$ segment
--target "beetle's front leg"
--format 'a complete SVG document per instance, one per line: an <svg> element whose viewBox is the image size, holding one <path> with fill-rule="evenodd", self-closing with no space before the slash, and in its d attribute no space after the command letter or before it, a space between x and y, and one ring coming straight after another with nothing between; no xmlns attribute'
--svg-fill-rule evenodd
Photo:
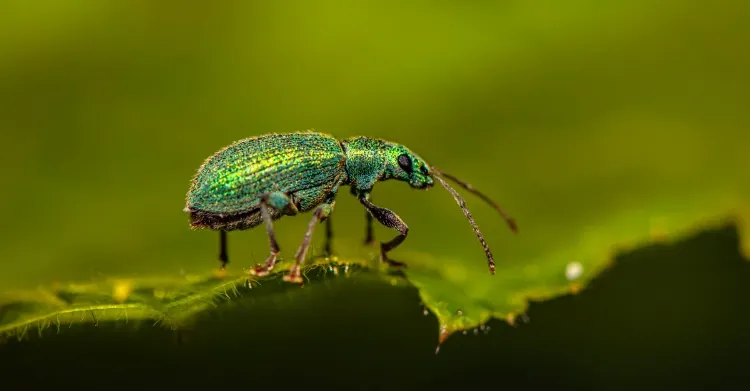
<svg viewBox="0 0 750 391"><path fill-rule="evenodd" d="M301 276L300 267L305 257L311 242L312 234L317 224L326 220L330 216L336 201L330 201L330 202L319 205L313 213L313 217L308 226L305 237L296 254L296 262L288 274L283 277L283 281L300 284L304 281Z"/></svg>
<svg viewBox="0 0 750 391"><path fill-rule="evenodd" d="M275 235L272 222L271 211L272 209L289 214L296 214L297 208L289 197L285 194L281 192L274 192L266 195L261 198L260 207L261 213L267 230L267 234L269 238L270 254L263 266L256 264L254 268L250 270L250 274L258 276L266 276L276 264L278 254L280 251Z"/></svg>
<svg viewBox="0 0 750 391"><path fill-rule="evenodd" d="M373 217L368 208L365 212L365 238L363 242L365 245L370 246L375 244L373 221ZM356 189L355 187L351 187L351 194L358 198L362 197ZM368 192L366 195L368 202L371 196Z"/></svg>
<svg viewBox="0 0 750 391"><path fill-rule="evenodd" d="M399 235L388 242L381 242L381 260L390 265L396 267L402 267L406 264L390 259L387 255L387 253L402 243L406 239L408 232L408 227L397 214L385 208L379 207L371 203L367 194L359 197L360 202L364 205L372 216L379 222L385 226L399 231Z"/></svg>

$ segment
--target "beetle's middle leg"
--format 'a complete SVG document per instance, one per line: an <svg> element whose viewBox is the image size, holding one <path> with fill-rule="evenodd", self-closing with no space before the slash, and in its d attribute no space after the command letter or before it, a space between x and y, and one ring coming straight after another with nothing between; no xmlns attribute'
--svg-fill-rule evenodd
<svg viewBox="0 0 750 391"><path fill-rule="evenodd" d="M332 219L328 218L325 220L326 226L326 238L324 250L324 255L328 256L332 255L332 247L333 233L331 224L331 220Z"/></svg>
<svg viewBox="0 0 750 391"><path fill-rule="evenodd" d="M402 243L406 239L408 232L408 227L398 215L388 209L376 206L369 201L369 195L366 194L359 197L360 202L365 206L372 217L385 226L399 231L399 235L394 238L390 241L381 243L381 260L393 267L402 267L406 264L390 259L386 254Z"/></svg>
<svg viewBox="0 0 750 391"><path fill-rule="evenodd" d="M293 215L297 213L297 208L294 204L289 196L281 192L274 192L264 195L261 199L260 208L269 239L270 250L270 254L264 265L256 264L254 268L250 270L250 273L257 276L266 276L276 264L278 254L280 251L273 227L271 212L273 209L284 214Z"/></svg>
<svg viewBox="0 0 750 391"><path fill-rule="evenodd" d="M313 213L313 217L308 226L305 237L296 254L296 262L288 274L283 277L283 281L300 284L303 282L300 271L300 266L305 257L311 242L312 234L317 224L327 220L333 210L336 201L331 200L326 203L319 205Z"/></svg>
<svg viewBox="0 0 750 391"><path fill-rule="evenodd" d="M369 246L374 244L375 242L374 236L373 217L367 208L365 212L366 222L366 228L364 244Z"/></svg>

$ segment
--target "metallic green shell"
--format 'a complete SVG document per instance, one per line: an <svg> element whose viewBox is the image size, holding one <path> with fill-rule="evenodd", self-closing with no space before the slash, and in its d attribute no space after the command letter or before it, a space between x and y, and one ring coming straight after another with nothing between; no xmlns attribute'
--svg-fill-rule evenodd
<svg viewBox="0 0 750 391"><path fill-rule="evenodd" d="M196 174L187 196L187 210L224 216L251 214L259 208L260 198L267 193L279 191L291 196L300 212L309 211L328 198L335 185L345 178L345 156L338 140L329 135L311 132L285 134L270 134L241 140L219 151L205 161Z"/></svg>

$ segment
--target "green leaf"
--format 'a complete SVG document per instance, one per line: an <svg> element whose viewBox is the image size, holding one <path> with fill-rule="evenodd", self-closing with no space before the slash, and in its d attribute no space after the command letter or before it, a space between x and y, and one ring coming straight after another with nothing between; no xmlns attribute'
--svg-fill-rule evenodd
<svg viewBox="0 0 750 391"><path fill-rule="evenodd" d="M414 254L408 267L404 272L410 282L417 287L423 303L439 320L439 343L443 343L453 333L474 328L482 328L492 318L504 319L513 325L520 316L523 321L529 321L524 314L530 301L545 301L564 294L577 293L587 287L589 282L604 269L610 266L617 255L648 243L680 240L701 230L723 226L727 220L720 217L732 214L718 213L716 219L697 217L693 219L683 215L671 216L671 224L664 224L659 227L663 231L658 234L634 227L630 229L601 229L596 237L582 243L532 260L512 261L499 264L495 276L489 276L486 269L460 260L431 257L425 254ZM623 227L628 221L628 216L610 219L612 227ZM746 259L748 254L747 248L750 241L748 230L744 228L742 232ZM740 222L746 227L748 222L746 214ZM619 247L612 244L627 243Z"/></svg>
<svg viewBox="0 0 750 391"><path fill-rule="evenodd" d="M699 230L720 226L729 221L738 224L745 256L750 255L750 170L750 152L750 132L737 132L735 128L717 126L711 134L686 131L681 127L658 127L656 123L634 122L635 114L629 113L630 118L614 118L611 126L601 126L602 136L582 129L541 143L517 143L523 152L508 151L519 163L526 159L542 160L545 164L514 164L514 178L502 179L507 185L499 198L519 224L519 235L501 232L502 220L478 200L466 195L469 209L487 211L474 214L480 225L494 220L488 241L495 254L497 269L493 277L489 273L478 242L473 250L467 247L463 256L418 253L402 257L411 261L405 275L419 290L425 303L440 319L440 340L444 341L451 333L480 326L491 318L507 319L511 323L525 311L529 300L546 300L561 294L585 289L589 281L609 265L618 253L651 243L678 240ZM440 231L440 236L457 243L470 240L471 230L458 209L453 205L455 218ZM566 276L569 268L581 271L580 275ZM441 197L447 205L451 197L446 194Z"/></svg>
<svg viewBox="0 0 750 391"><path fill-rule="evenodd" d="M199 314L217 307L223 302L244 297L266 297L281 294L293 296L303 292L299 286L282 281L281 276L292 265L280 264L270 275L259 278L243 273L229 274L223 271L208 275L189 275L174 277L105 280L84 284L72 283L46 289L3 294L0 298L0 341L11 338L24 339L31 331L40 334L48 328L55 328L57 332L77 324L107 322L118 322L135 327L147 322L174 330L188 326ZM367 270L365 262L339 262L335 259L319 258L310 261L302 270L307 284L314 286L330 278L348 278Z"/></svg>

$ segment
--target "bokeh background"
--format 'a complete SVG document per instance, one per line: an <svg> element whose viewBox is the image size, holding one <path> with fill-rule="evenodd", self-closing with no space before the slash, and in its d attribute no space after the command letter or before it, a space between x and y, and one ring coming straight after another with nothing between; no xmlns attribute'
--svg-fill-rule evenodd
<svg viewBox="0 0 750 391"><path fill-rule="evenodd" d="M573 222L593 222L608 210L630 208L637 212L643 197L668 201L726 186L732 197L746 172L748 138L748 11L746 2L634 1L622 4L581 0L573 2L355 2L229 2L219 5L188 2L4 1L0 40L1 125L4 133L3 172L0 285L21 287L50 281L139 273L203 270L215 266L217 234L190 231L182 209L191 176L206 157L235 140L264 133L314 129L343 138L356 135L383 137L406 144L433 164L467 180L494 197L518 219L523 235L513 239L492 210L466 195L499 257L530 257L558 243ZM398 212L411 227L408 249L459 257L482 254L460 212L445 191L415 192L399 182L378 185L373 199ZM364 232L362 207L344 191L336 209L337 250L345 255L356 252ZM267 240L262 231L230 236L231 256L238 268L266 257ZM308 219L299 218L277 224L283 249L296 249ZM393 233L379 229L379 238Z"/></svg>
<svg viewBox="0 0 750 391"><path fill-rule="evenodd" d="M183 201L192 177L205 158L235 140L265 133L313 129L343 138L361 134L401 142L435 165L466 180L494 197L518 219L522 235L513 237L492 210L467 194L467 199L500 262L519 263L597 244L597 232L649 232L660 212L689 221L746 207L750 189L750 110L750 9L746 1L635 0L626 2L578 1L287 2L65 1L3 1L0 5L0 127L3 136L0 247L0 290L27 289L54 283L104 277L203 272L216 266L218 234L189 229ZM441 189L418 193L402 183L381 183L375 189L373 200L397 212L412 229L403 250L429 254L436 258L462 259L482 271L486 267L475 238L451 197ZM342 191L333 216L337 252L348 258L361 255L365 211L346 191ZM232 267L242 268L264 259L268 250L263 229L229 235ZM308 220L305 216L276 223L283 252L295 251ZM627 227L606 225L624 215L633 216ZM393 234L377 226L378 238ZM712 287L727 285L719 278Z"/></svg>

